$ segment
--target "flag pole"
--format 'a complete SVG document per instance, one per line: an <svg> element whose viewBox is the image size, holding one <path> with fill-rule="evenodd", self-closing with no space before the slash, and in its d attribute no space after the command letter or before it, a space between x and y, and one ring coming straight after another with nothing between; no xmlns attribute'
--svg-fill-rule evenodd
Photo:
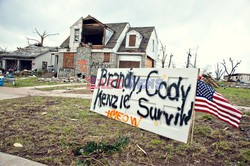
<svg viewBox="0 0 250 166"><path fill-rule="evenodd" d="M192 146L193 142L194 128L195 118L195 112L193 109L193 115L192 122L191 135L190 143Z"/></svg>
<svg viewBox="0 0 250 166"><path fill-rule="evenodd" d="M192 124L191 129L190 142L191 146L193 143L194 129L195 118L195 114L194 105L196 104L194 103L193 104L192 117L192 122L191 126ZM200 73L200 69L198 69L198 73L197 80L198 78ZM196 93L197 89L196 89L195 94L196 96ZM195 98L194 97L194 101L195 102Z"/></svg>

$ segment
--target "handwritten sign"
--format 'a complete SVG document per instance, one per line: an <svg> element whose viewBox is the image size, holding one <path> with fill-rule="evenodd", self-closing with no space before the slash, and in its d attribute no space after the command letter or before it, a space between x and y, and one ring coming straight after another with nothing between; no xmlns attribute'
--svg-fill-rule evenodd
<svg viewBox="0 0 250 166"><path fill-rule="evenodd" d="M191 121L197 81L198 69L154 69L150 68L118 69L103 69L98 70L96 85L92 98L91 109L93 111L108 117L152 132L160 135L186 143L188 140L189 132Z"/></svg>

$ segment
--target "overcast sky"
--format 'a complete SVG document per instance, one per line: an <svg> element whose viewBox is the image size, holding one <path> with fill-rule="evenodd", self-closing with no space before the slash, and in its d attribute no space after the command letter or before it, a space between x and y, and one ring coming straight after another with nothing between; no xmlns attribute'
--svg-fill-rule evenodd
<svg viewBox="0 0 250 166"><path fill-rule="evenodd" d="M184 67L187 55L188 49L191 48L194 55L197 46L198 48L197 67L202 68L210 66L209 71L214 72L216 63L220 62L224 59L228 61L231 56L235 61L242 60L240 65L236 72L250 73L250 0L125 0L121 1L117 0L42 0L0 0L0 47L10 50L14 50L18 47L25 47L27 44L26 37L37 37L33 30L36 28L41 32L45 30L49 33L59 33L59 35L50 37L45 40L45 45L52 46L58 46L66 39L69 34L69 27L81 17L92 16L104 23L123 22L129 22L131 26L155 26L159 38L167 47L167 53L174 55L173 60L177 67Z"/></svg>

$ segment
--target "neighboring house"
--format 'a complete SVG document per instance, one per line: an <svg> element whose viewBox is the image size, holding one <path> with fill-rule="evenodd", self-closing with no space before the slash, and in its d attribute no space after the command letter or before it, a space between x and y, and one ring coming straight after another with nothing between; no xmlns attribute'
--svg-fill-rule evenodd
<svg viewBox="0 0 250 166"><path fill-rule="evenodd" d="M250 83L250 74L244 73L236 73L232 75L231 78L232 81L241 82L246 83ZM228 78L228 76L224 76L224 79L227 80Z"/></svg>
<svg viewBox="0 0 250 166"><path fill-rule="evenodd" d="M113 23L103 24L92 16L88 16L85 18L81 18L70 27L70 35L61 45L59 51L58 76L87 76L96 75L98 68L137 68L154 67L156 63L158 47L158 38L156 32L155 27L131 27L129 23Z"/></svg>
<svg viewBox="0 0 250 166"><path fill-rule="evenodd" d="M58 48L56 47L46 47L35 45L31 45L23 48L18 48L18 50L12 52L0 54L0 62L3 68L7 71L11 69L17 71L21 71L25 69L28 70L48 70L49 68L50 67L57 71L58 55Z"/></svg>

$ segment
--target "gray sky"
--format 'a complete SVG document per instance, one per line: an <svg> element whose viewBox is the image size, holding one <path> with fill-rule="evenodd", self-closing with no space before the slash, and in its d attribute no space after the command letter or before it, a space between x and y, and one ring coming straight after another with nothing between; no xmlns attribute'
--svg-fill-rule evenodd
<svg viewBox="0 0 250 166"><path fill-rule="evenodd" d="M250 66L250 0L153 0L125 0L121 1L117 0L57 0L0 0L0 47L7 47L8 50L14 50L18 47L23 47L27 45L26 37L38 37L33 32L36 27L40 32L45 30L50 33L58 33L61 35L49 37L45 41L45 45L52 46L59 46L66 38L69 34L69 27L81 17L85 17L89 14L104 23L121 22L129 22L131 26L155 26L160 40L167 45L167 50L168 54L173 53L173 60L177 67L184 67L188 49L191 48L194 54L196 48L199 47L197 63L198 67L203 68L210 66L210 71L214 72L216 63L220 62L224 59L228 61L230 56L235 60L243 60L236 72L250 73L249 64Z"/></svg>

